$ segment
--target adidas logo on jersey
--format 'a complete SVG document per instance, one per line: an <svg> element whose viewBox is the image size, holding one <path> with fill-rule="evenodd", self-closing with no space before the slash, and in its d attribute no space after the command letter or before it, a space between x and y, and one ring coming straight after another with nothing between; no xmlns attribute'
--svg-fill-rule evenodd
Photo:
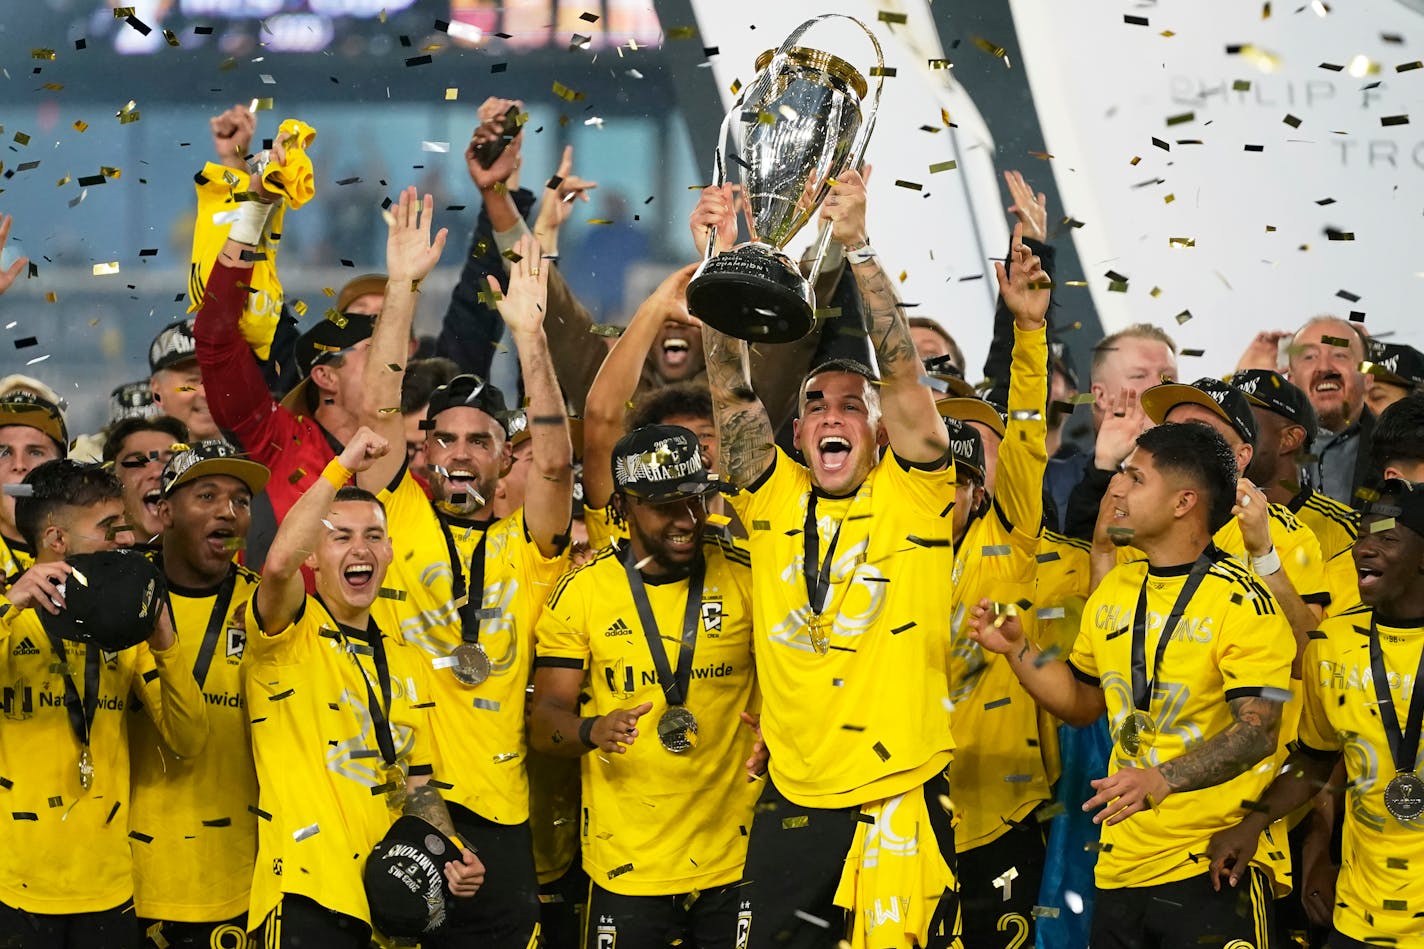
<svg viewBox="0 0 1424 949"><path fill-rule="evenodd" d="M33 643L29 637L25 637L12 649L12 655L38 655L40 651Z"/></svg>
<svg viewBox="0 0 1424 949"><path fill-rule="evenodd" d="M632 630L626 622L620 616L605 632L605 637L632 636Z"/></svg>

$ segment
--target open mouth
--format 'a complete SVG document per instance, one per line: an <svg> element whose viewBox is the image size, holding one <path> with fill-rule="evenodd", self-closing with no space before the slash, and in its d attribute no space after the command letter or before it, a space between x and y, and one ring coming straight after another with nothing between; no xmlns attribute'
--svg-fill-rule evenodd
<svg viewBox="0 0 1424 949"><path fill-rule="evenodd" d="M664 340L662 344L662 358L665 364L672 368L680 368L686 364L690 356L690 343L685 339L673 337Z"/></svg>
<svg viewBox="0 0 1424 949"><path fill-rule="evenodd" d="M161 497L161 491L155 488L143 494L142 499L142 504L145 512L150 518L157 519L158 515L157 510Z"/></svg>
<svg viewBox="0 0 1424 949"><path fill-rule="evenodd" d="M694 533L688 532L679 532L677 533L669 533L664 535L668 547L672 550L682 552L690 550L695 546L697 539Z"/></svg>
<svg viewBox="0 0 1424 949"><path fill-rule="evenodd" d="M343 572L343 578L349 586L358 589L362 589L370 585L374 576L374 566L370 564L358 563L347 566Z"/></svg>
<svg viewBox="0 0 1424 949"><path fill-rule="evenodd" d="M845 467L849 462L852 446L848 439L835 435L829 435L821 438L817 446L820 454L822 465L827 471L838 471Z"/></svg>
<svg viewBox="0 0 1424 949"><path fill-rule="evenodd" d="M1382 572L1366 568L1357 568L1358 580L1358 587L1362 592L1371 589L1379 584L1383 577Z"/></svg>
<svg viewBox="0 0 1424 949"><path fill-rule="evenodd" d="M226 528L220 528L209 532L206 539L211 550L222 556L228 555L232 548L233 538L237 537L233 530Z"/></svg>
<svg viewBox="0 0 1424 949"><path fill-rule="evenodd" d="M1312 392L1317 393L1332 393L1342 391L1343 378L1338 374L1331 374L1320 378L1312 387Z"/></svg>

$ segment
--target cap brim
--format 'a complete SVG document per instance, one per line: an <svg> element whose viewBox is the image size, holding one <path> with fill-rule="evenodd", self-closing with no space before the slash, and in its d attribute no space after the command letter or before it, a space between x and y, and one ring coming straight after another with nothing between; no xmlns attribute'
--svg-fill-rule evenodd
<svg viewBox="0 0 1424 949"><path fill-rule="evenodd" d="M60 421L46 408L28 403L0 403L0 427L19 425L34 428L46 434L63 449L67 449L67 435Z"/></svg>
<svg viewBox="0 0 1424 949"><path fill-rule="evenodd" d="M170 496L175 489L200 478L215 475L225 475L233 477L244 483L254 495L261 492L270 478L270 471L262 464L246 459L234 457L204 459L197 462L181 474L163 493L164 497Z"/></svg>
<svg viewBox="0 0 1424 949"><path fill-rule="evenodd" d="M161 371L174 368L183 364L191 362L196 363L197 359L196 353L190 352L189 353L173 354L164 357L155 364L151 364L151 374Z"/></svg>
<svg viewBox="0 0 1424 949"><path fill-rule="evenodd" d="M370 273L356 276L344 286L338 295L336 308L338 312L345 313L353 302L362 296L374 294L384 295L385 289L388 282L388 275L380 273Z"/></svg>
<svg viewBox="0 0 1424 949"><path fill-rule="evenodd" d="M620 487L616 489L643 501L653 503L669 502L692 497L703 497L721 490L722 482L718 479L712 478L708 472L703 471L700 477L693 476L668 486L664 489L655 491L635 490L625 487Z"/></svg>
<svg viewBox="0 0 1424 949"><path fill-rule="evenodd" d="M942 417L954 418L962 422L977 422L991 429L1002 439L1006 432L1006 425L1003 419L989 403L977 398L950 397L936 401L936 407Z"/></svg>
<svg viewBox="0 0 1424 949"><path fill-rule="evenodd" d="M931 373L930 378L943 385L948 394L945 398L976 398L976 391L973 385L959 377L941 373Z"/></svg>
<svg viewBox="0 0 1424 949"><path fill-rule="evenodd" d="M1154 424L1162 424L1172 408L1182 404L1194 404L1210 410L1228 424L1234 431L1238 428L1235 422L1220 404L1205 393L1191 385L1179 383L1165 383L1147 389L1139 396L1144 411Z"/></svg>

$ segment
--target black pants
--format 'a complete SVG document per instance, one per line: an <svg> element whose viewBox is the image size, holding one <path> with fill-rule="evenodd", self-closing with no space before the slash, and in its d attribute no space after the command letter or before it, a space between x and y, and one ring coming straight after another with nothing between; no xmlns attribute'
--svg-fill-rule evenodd
<svg viewBox="0 0 1424 949"><path fill-rule="evenodd" d="M963 917L963 944L974 949L997 949L1035 945L1034 907L1037 903L1046 857L1046 840L1042 823L1032 813L993 842L959 853L957 873ZM993 884L1013 869L1018 875L1001 887Z"/></svg>
<svg viewBox="0 0 1424 949"><path fill-rule="evenodd" d="M745 886L742 898L749 928L746 949L829 949L845 938L849 915L832 902L853 839L859 815L859 807L828 809L804 807L790 802L768 778L753 819L744 874ZM947 778L938 774L923 786L935 842L950 869L956 866L952 822L938 800L950 795ZM944 932L943 940L932 938L924 949L934 949L954 945L959 933L958 893L946 891L932 919L931 933Z"/></svg>
<svg viewBox="0 0 1424 949"><path fill-rule="evenodd" d="M371 942L371 928L366 922L329 909L306 897L294 894L284 894L278 906L271 911L252 935L252 945L257 949L309 949L319 946L323 949L369 949Z"/></svg>
<svg viewBox="0 0 1424 949"><path fill-rule="evenodd" d="M447 919L437 932L424 937L421 942L423 949L462 949L474 945L487 949L528 949L539 933L540 908L530 829L527 821L517 825L505 825L494 823L453 802L449 810L457 832L467 846L476 852L486 871L485 881L474 897L447 899Z"/></svg>
<svg viewBox="0 0 1424 949"><path fill-rule="evenodd" d="M584 949L665 949L671 945L691 949L733 949L737 946L741 888L735 884L709 888L698 893L663 896L622 896L590 884Z"/></svg>
<svg viewBox="0 0 1424 949"><path fill-rule="evenodd" d="M1274 915L1269 881L1262 871L1254 867L1237 887L1226 885L1216 892L1205 874L1180 881L1152 886L1097 890L1090 942L1093 949L1202 949L1207 946L1240 949L1269 949L1274 946Z"/></svg>
<svg viewBox="0 0 1424 949"><path fill-rule="evenodd" d="M99 912L64 914L40 914L28 912L0 903L0 949L91 949L102 946L106 949L136 949L139 944L138 924L131 898L120 906ZM18 855L10 854L6 859L16 859Z"/></svg>
<svg viewBox="0 0 1424 949"><path fill-rule="evenodd" d="M577 856L567 871L559 878L540 885L539 891L541 938L544 949L581 949L583 937L590 881Z"/></svg>
<svg viewBox="0 0 1424 949"><path fill-rule="evenodd" d="M1387 942L1371 943L1364 942L1342 934L1337 931L1332 931L1325 945L1327 949L1379 949L1383 946L1392 946L1396 944L1391 937L1381 937L1381 939L1391 939Z"/></svg>
<svg viewBox="0 0 1424 949"><path fill-rule="evenodd" d="M246 914L221 922L194 923L139 919L138 924L143 937L142 946L146 949L247 949Z"/></svg>

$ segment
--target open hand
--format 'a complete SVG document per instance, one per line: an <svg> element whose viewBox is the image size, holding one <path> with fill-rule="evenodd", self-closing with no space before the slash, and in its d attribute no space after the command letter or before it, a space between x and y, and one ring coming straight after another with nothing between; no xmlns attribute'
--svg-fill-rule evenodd
<svg viewBox="0 0 1424 949"><path fill-rule="evenodd" d="M1157 768L1141 768L1125 766L1111 776L1091 781L1091 786L1097 790L1096 794L1082 805L1084 813L1103 808L1093 819L1095 823L1117 824L1138 812L1156 807L1171 793L1171 787Z"/></svg>
<svg viewBox="0 0 1424 949"><path fill-rule="evenodd" d="M990 652L1004 655L1022 648L1027 644L1021 621L1016 615L995 615L992 601L983 597L978 603L970 607L969 614L970 623L968 634L971 639Z"/></svg>
<svg viewBox="0 0 1424 949"><path fill-rule="evenodd" d="M512 249L518 259L510 263L509 287L497 301L497 308L505 323L515 335L534 332L542 328L547 306L548 267L538 244L531 235L525 234ZM498 295L499 287L494 275L488 277L490 290Z"/></svg>
<svg viewBox="0 0 1424 949"><path fill-rule="evenodd" d="M72 571L69 564L61 562L36 563L18 577L7 593L7 598L14 607L21 610L31 608L38 610L42 609L55 616L65 607L65 598L61 588L67 581Z"/></svg>
<svg viewBox="0 0 1424 949"><path fill-rule="evenodd" d="M598 183L580 178L573 173L573 145L567 145L565 149L555 178L551 178L545 190L534 229L542 245L551 246L551 241L572 213L575 201L590 202L589 191L598 187Z"/></svg>
<svg viewBox="0 0 1424 949"><path fill-rule="evenodd" d="M25 269L29 262L27 257L21 256L7 269L0 272L0 295L4 294ZM4 245L7 241L13 221L13 217L6 214L0 214L0 252L3 252Z"/></svg>
<svg viewBox="0 0 1424 949"><path fill-rule="evenodd" d="M1013 200L1007 210L1016 215L1023 228L1024 237L1043 243L1047 242L1047 212L1046 195L1042 192L1035 193L1018 170L1006 170L1003 174Z"/></svg>
<svg viewBox="0 0 1424 949"><path fill-rule="evenodd" d="M1115 471L1134 449L1138 436L1152 424L1142 408L1137 389L1125 386L1109 404L1109 411L1104 414L1095 443L1095 465L1099 471Z"/></svg>
<svg viewBox="0 0 1424 949"><path fill-rule="evenodd" d="M599 749L609 753L626 754L628 746L632 745L639 735L638 721L652 709L651 702L645 702L633 708L616 710L599 717L590 731L589 738Z"/></svg>
<svg viewBox="0 0 1424 949"><path fill-rule="evenodd" d="M421 201L417 199L417 189L412 186L403 190L398 201L388 213L387 268L389 279L397 284L424 279L438 262L446 242L447 229L442 228L431 242L430 233L433 211L433 196L427 193Z"/></svg>
<svg viewBox="0 0 1424 949"><path fill-rule="evenodd" d="M1015 225L1007 271L1004 263L994 261L1001 299L1012 313L1019 330L1035 330L1045 325L1051 293L1051 284L1048 274L1043 270L1040 258L1023 243L1025 225L1021 222Z"/></svg>

